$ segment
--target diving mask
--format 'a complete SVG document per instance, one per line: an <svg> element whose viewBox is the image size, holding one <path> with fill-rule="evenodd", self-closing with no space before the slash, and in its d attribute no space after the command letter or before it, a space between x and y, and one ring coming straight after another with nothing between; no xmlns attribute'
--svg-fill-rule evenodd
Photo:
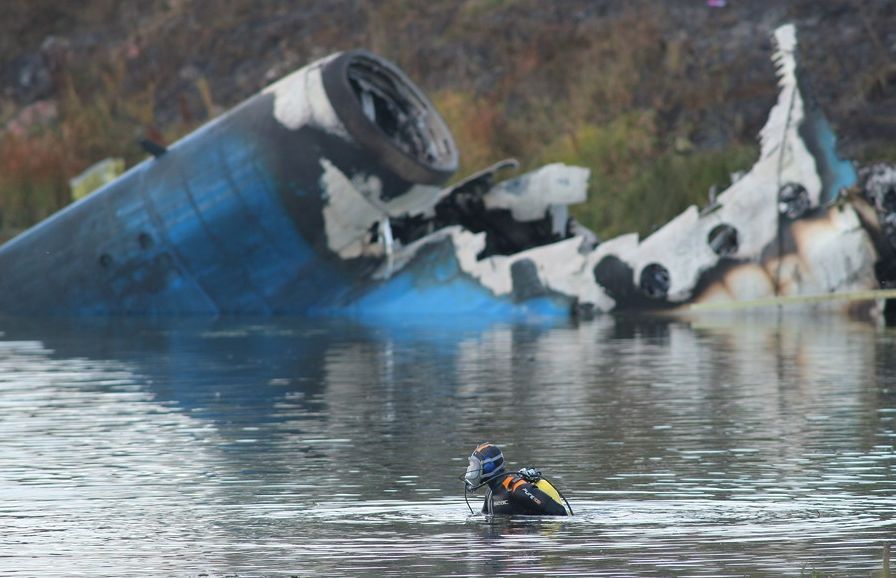
<svg viewBox="0 0 896 578"><path fill-rule="evenodd" d="M482 444L476 448L469 458L469 464L463 477L464 482L468 491L472 491L477 489L496 476L504 472L504 458L499 448L491 444Z"/></svg>

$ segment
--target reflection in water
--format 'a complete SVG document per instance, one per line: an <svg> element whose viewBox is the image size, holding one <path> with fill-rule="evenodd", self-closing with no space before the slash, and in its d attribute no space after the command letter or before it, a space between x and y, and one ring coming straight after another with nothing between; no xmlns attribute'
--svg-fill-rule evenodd
<svg viewBox="0 0 896 578"><path fill-rule="evenodd" d="M0 323L0 520L9 546L0 557L0 573L27 576L58 570L91 575L275 574L544 573L555 575L798 575L803 567L840 575L866 574L879 566L881 542L894 536L893 440L896 399L892 330L830 319L660 321L604 318L578 326L501 325L486 327L439 325L364 326L345 321L53 321ZM578 515L567 520L487 520L468 514L457 479L474 444L486 438L500 443L512 466L538 465L565 491Z"/></svg>

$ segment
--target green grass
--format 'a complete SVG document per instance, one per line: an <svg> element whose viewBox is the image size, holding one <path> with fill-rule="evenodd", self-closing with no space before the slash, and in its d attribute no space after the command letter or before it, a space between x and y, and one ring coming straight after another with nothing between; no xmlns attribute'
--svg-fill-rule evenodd
<svg viewBox="0 0 896 578"><path fill-rule="evenodd" d="M858 163L863 164L882 162L896 164L896 143L888 144L878 143L866 147L862 152L859 158L855 159Z"/></svg>
<svg viewBox="0 0 896 578"><path fill-rule="evenodd" d="M758 151L749 146L735 146L720 150L679 153L662 146L650 112L624 115L604 126L586 125L560 138L542 152L541 162L558 161L587 167L592 170L588 202L572 208L573 216L605 238L629 232L637 232L645 236L692 204L703 205L707 203L709 189L714 186L720 192L729 185L731 173L749 168L755 160Z"/></svg>
<svg viewBox="0 0 896 578"><path fill-rule="evenodd" d="M609 175L597 174L592 177L589 200L586 204L573 208L573 216L605 238L629 232L638 232L642 238L668 221L692 204L702 206L708 204L708 192L713 185L720 192L729 186L731 173L749 168L757 153L749 146L695 153L685 156L666 151L657 158L633 161L638 172L632 178L615 178Z"/></svg>
<svg viewBox="0 0 896 578"><path fill-rule="evenodd" d="M146 156L137 144L138 136L144 133L160 134L163 140L176 139L198 123L177 123L160 131L155 124L155 98L153 85L143 87L138 91L127 91L125 85L125 62L120 58L113 58L90 70L76 70L63 76L54 116L42 123L36 123L19 130L0 133L0 241L44 219L72 201L68 181L93 163L108 157L122 157L130 165ZM206 86L202 97L210 102L210 94ZM196 88L202 92L201 77Z"/></svg>
<svg viewBox="0 0 896 578"><path fill-rule="evenodd" d="M28 49L12 41L0 43L8 55L16 50L33 51L43 36L32 30L36 22L52 34L60 27L93 31L108 20L110 29L124 31L107 50L98 50L87 58L72 58L56 83L57 117L22 134L0 133L0 238L34 223L69 203L68 179L105 157L121 157L130 165L145 155L134 142L144 132L172 142L214 114L249 96L271 66L281 75L332 50L365 46L396 62L429 94L454 134L462 157L457 179L509 156L520 160L525 170L556 161L590 167L592 178L588 203L573 208L574 215L605 238L632 231L646 234L692 204L704 205L711 185L724 190L732 171L748 169L756 153L752 135L742 132L743 118L718 116L733 102L773 102L774 82L770 64L767 77L745 87L737 84L744 72L709 57L725 48L669 29L671 9L661 4L620 4L602 16L578 21L538 0L467 0L463 2L388 0L365 6L345 18L358 26L319 22L301 34L266 36L250 46L241 42L248 23L265 24L260 33L291 13L286 5L234 0L211 15L190 3L158 3L132 21L110 0L95 0L78 9L59 8L48 0L17 5L9 20L20 23L12 31L27 31ZM731 127L711 150L701 145L694 133L710 111L714 121ZM180 71L199 54L212 54L196 66L211 77L186 81ZM251 61L259 76L227 84L227 73ZM859 160L896 160L896 145L866 152ZM0 94L0 124L11 119L17 111L11 100ZM202 15L202 32L185 24ZM140 45L139 57L127 57L127 46ZM688 153L674 145L698 140Z"/></svg>

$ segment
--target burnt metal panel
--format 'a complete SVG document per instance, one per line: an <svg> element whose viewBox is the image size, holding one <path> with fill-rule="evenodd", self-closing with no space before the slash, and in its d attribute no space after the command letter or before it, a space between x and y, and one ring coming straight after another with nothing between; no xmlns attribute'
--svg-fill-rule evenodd
<svg viewBox="0 0 896 578"><path fill-rule="evenodd" d="M117 180L0 247L0 312L37 314L194 314L304 312L373 267L365 258L345 260L334 254L328 245L322 214L328 193L323 166L324 161L349 179L375 181L381 195L392 200L414 192L417 185L443 182L456 168L457 156L451 136L425 98L396 67L367 53L357 52L332 56L302 69L167 148L166 153L140 163ZM345 77L356 66L365 67L378 80L412 101L399 103L407 114L424 115L431 124L414 136L422 147L426 138L437 138L424 159L395 145L415 127L405 127L403 134L390 134L373 119L368 119ZM331 96L339 102L339 115L334 114ZM327 78L333 93L322 90ZM351 128L339 122L350 118Z"/></svg>

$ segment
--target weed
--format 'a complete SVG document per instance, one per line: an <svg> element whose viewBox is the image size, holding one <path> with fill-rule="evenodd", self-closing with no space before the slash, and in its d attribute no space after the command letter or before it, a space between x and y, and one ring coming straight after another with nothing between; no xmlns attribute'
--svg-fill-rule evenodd
<svg viewBox="0 0 896 578"><path fill-rule="evenodd" d="M78 27L95 34L100 28L119 31L108 45L67 60L53 75L56 117L22 132L0 131L0 234L32 224L69 202L67 180L103 157L121 157L130 165L145 155L134 143L140 131L162 136L169 143L291 68L332 51L363 46L393 60L430 95L455 136L462 157L458 178L508 156L519 158L525 169L556 160L592 169L590 199L572 212L605 238L630 230L645 234L693 202L701 205L711 184L723 188L731 171L747 168L755 153L752 138L774 96L773 68L760 48L755 51L767 68L748 60L740 70L725 55L730 37L722 30L681 26L682 10L646 1L599 6L582 0L554 4L533 0L482 0L414 2L395 0L359 4L332 0L323 19L309 3L305 19L287 4L232 0L210 14L201 2L169 2L156 5L98 0L76 9L41 0L17 4L8 17L13 34L0 35L1 56L19 49L19 37L35 48L47 34L59 34ZM17 112L4 95L0 101L0 123L7 127ZM896 160L896 148L869 151L860 159ZM865 26L884 29L870 13ZM711 135L703 139L700 129L709 125ZM694 146L674 147L677 140Z"/></svg>

